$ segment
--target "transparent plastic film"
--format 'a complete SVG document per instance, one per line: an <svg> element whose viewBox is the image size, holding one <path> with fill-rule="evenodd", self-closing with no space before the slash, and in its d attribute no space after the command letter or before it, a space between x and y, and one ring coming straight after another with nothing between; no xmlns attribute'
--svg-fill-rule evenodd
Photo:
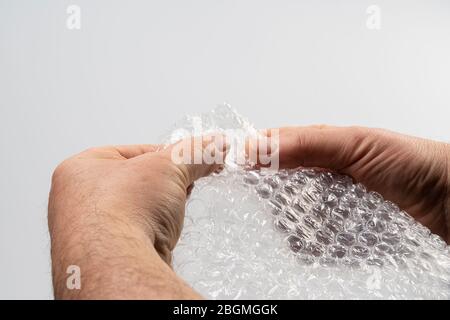
<svg viewBox="0 0 450 320"><path fill-rule="evenodd" d="M432 233L393 203L385 200L377 193L368 191L363 185L354 183L349 177L318 169L272 170L252 170L236 160L243 155L232 147L243 144L247 137L260 134L253 126L227 104L197 117L187 117L164 139L164 143L173 143L187 136L222 133L240 143L233 142L223 171L198 180L187 202L185 222L181 237L174 251L174 270L204 297L215 299L343 299L416 299L427 298L450 299L450 249L440 237Z"/></svg>

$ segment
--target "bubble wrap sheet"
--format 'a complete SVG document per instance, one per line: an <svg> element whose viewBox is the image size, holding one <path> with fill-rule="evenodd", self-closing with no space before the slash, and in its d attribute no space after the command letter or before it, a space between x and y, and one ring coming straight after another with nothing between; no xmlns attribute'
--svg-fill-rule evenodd
<svg viewBox="0 0 450 320"><path fill-rule="evenodd" d="M363 185L353 183L351 178L322 170L312 169L250 171L234 164L231 156L223 172L198 180L187 203L184 229L174 252L174 270L204 297L214 299L425 299L450 299L450 248L439 236L435 235L391 202L386 201L377 193L367 191ZM199 117L186 117L164 141L175 142L182 137L238 129L250 135L256 132L249 123L228 106L221 106Z"/></svg>

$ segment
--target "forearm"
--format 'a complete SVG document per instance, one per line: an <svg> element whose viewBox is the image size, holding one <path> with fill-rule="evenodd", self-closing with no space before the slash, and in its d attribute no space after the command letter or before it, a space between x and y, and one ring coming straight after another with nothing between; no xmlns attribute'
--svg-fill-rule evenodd
<svg viewBox="0 0 450 320"><path fill-rule="evenodd" d="M60 216L53 219L51 231L52 243L53 279L55 298L60 299L181 299L201 298L192 289L185 284L161 258L153 245L153 239L143 227L118 215L103 214L95 214L88 217L79 217L68 224ZM66 284L69 275L66 271L69 265L75 265L80 268L81 280L81 288L70 290Z"/></svg>

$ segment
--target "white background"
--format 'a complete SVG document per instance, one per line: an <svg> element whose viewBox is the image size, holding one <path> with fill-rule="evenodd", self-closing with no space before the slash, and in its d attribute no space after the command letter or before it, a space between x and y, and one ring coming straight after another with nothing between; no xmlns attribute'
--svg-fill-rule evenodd
<svg viewBox="0 0 450 320"><path fill-rule="evenodd" d="M198 114L226 100L260 127L322 123L345 125L355 124L385 128L439 140L450 140L450 2L446 0L375 1L221 0L114 1L110 0L0 0L0 298L51 298L49 244L46 223L46 210L51 172L61 160L90 146L109 144L153 143L183 114ZM382 9L381 31L366 29L366 8L373 3ZM71 3L81 6L81 30L68 30L66 9Z"/></svg>

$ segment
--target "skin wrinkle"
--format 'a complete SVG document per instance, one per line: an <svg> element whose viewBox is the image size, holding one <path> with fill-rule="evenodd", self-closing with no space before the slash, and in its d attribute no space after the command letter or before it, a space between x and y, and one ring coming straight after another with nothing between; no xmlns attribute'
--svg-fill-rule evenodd
<svg viewBox="0 0 450 320"><path fill-rule="evenodd" d="M155 227L155 222L148 218L147 216L147 212L152 209L149 205L148 207L137 207L131 210L131 211L136 218L137 219L133 219L145 232L153 244L155 242L155 238L156 236L154 231Z"/></svg>
<svg viewBox="0 0 450 320"><path fill-rule="evenodd" d="M362 141L360 145L356 146L358 151L359 149L360 155L354 159L348 166L344 166L343 173L350 175L354 175L361 170L361 168L365 167L371 163L373 159L373 153L374 148L372 146L372 142L367 138ZM347 147L350 148L352 147Z"/></svg>
<svg viewBox="0 0 450 320"><path fill-rule="evenodd" d="M430 165L434 170L424 170L420 176L422 185L424 190L430 190L429 195L430 196L424 197L424 202L431 204L433 203L438 204L443 204L440 206L436 205L436 210L441 212L445 210L445 192L440 191L445 189L446 182L445 179L445 161L441 160L446 158L439 154L440 149L438 145L433 146L433 148L429 145L421 144L420 148L425 154L429 154L433 157L430 161ZM444 218L444 227L445 225L445 215L437 214L433 220L433 215L430 215L432 219L428 222L431 224L435 221L442 222L435 218L442 217ZM441 172L441 174L434 175L435 172ZM441 165L436 165L444 163L444 167L441 167ZM443 228L442 224L440 227ZM445 231L445 228L442 230ZM426 217L426 213L424 216Z"/></svg>
<svg viewBox="0 0 450 320"><path fill-rule="evenodd" d="M132 211L138 212L136 221L142 221L142 224L151 227L148 229L156 230L156 232L152 232L153 236L153 240L158 251L162 253L161 255L165 260L169 260L171 256L166 254L171 252L175 245L176 244L167 240L168 239L177 238L181 232L181 227L173 223L172 215L173 215L174 208L168 207L168 204L178 202L178 198L172 197L169 192L168 194L160 194L159 197L167 199L159 204L150 204L145 208L136 208ZM151 211L151 210L170 213L168 216L163 215L162 218L156 221L146 218L145 213ZM164 180L173 185L169 189L179 188L180 183L173 183L174 179L169 178L168 173ZM186 191L181 189L176 193L181 194ZM162 236L167 234L171 235L168 237ZM158 193L158 189L153 192Z"/></svg>
<svg viewBox="0 0 450 320"><path fill-rule="evenodd" d="M372 149L368 146L368 141L367 143L368 138L365 136L361 137L360 136L355 145L356 147L353 153L352 159L351 160L349 164L341 165L337 170L343 173L348 174L353 171L352 168L354 168L357 164L362 162L365 157L366 157L368 153L367 149L368 150ZM350 153L349 147L345 147L348 148L343 152L346 153Z"/></svg>

